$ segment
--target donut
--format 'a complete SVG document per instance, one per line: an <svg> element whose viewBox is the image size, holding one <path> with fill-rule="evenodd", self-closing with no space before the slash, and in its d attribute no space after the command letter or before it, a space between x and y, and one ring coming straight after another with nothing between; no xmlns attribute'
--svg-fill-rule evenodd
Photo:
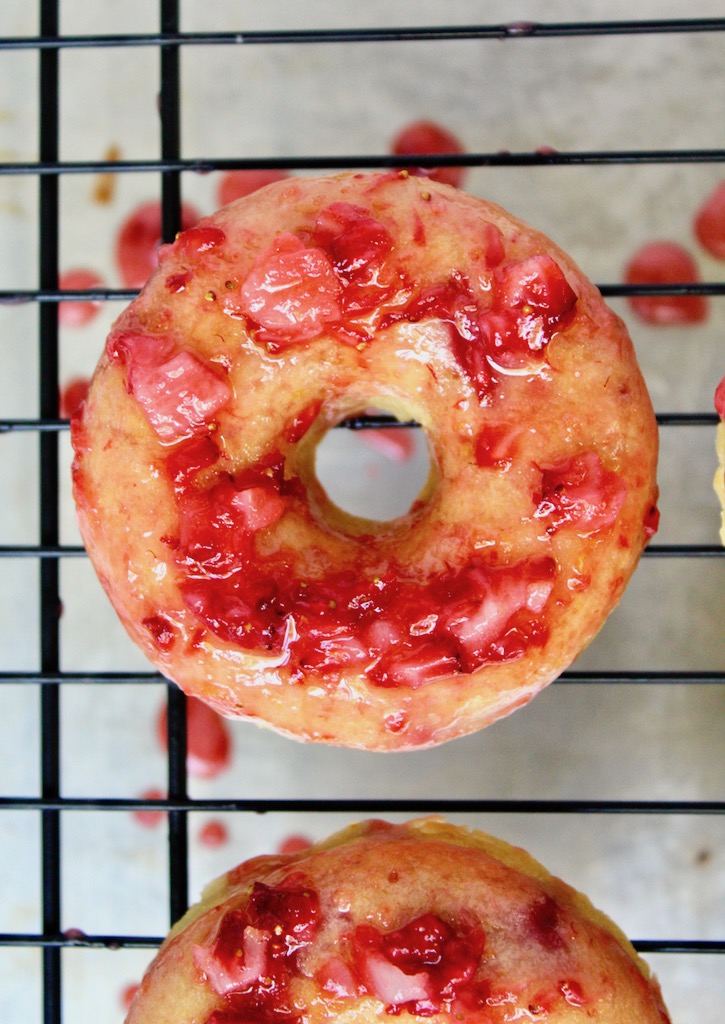
<svg viewBox="0 0 725 1024"><path fill-rule="evenodd" d="M81 534L92 562L128 633L165 676L224 715L252 720L299 739L373 750L421 749L472 732L525 704L578 656L616 604L656 523L657 427L626 329L568 257L549 240L492 204L431 180L400 173L349 173L313 179L293 178L269 185L201 220L160 250L158 270L113 325L84 404L72 421L73 485ZM315 474L315 448L330 429L371 406L422 428L430 450L430 475L408 512L388 522L356 517L333 505Z"/></svg>
<svg viewBox="0 0 725 1024"><path fill-rule="evenodd" d="M421 819L400 826L373 820L354 825L297 854L258 856L234 868L208 886L202 897L172 929L143 978L127 1017L127 1024L238 1024L249 1021L307 1024L332 1020L364 1024L388 1019L501 1023L514 1020L619 1024L666 1024L668 1018L656 979L617 926L580 893L552 875L524 851L479 831L471 831L437 819Z"/></svg>

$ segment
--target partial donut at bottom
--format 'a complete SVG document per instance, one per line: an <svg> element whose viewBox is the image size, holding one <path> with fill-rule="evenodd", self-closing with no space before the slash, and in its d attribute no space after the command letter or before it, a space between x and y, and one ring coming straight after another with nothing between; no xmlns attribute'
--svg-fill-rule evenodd
<svg viewBox="0 0 725 1024"><path fill-rule="evenodd" d="M325 178L281 180L231 204L162 247L159 269L114 325L85 402L72 422L74 491L82 536L101 581L131 637L166 676L225 715L255 720L296 738L385 751L426 747L472 732L525 704L574 660L615 606L656 524L657 425L626 329L594 287L554 243L492 204L424 178L400 174L347 174ZM315 449L329 428L371 406L422 426L431 452L431 477L406 515L383 523L349 515L331 503L315 474Z"/></svg>
<svg viewBox="0 0 725 1024"><path fill-rule="evenodd" d="M553 876L522 850L480 832L469 831L433 818L396 826L373 820L351 827L297 854L257 857L228 872L207 888L202 898L173 929L144 978L129 1012L126 1024L313 1024L333 1020L363 1024L388 1019L494 1024L522 1020L554 1024L667 1024L668 1018L656 980L620 930L584 896Z"/></svg>

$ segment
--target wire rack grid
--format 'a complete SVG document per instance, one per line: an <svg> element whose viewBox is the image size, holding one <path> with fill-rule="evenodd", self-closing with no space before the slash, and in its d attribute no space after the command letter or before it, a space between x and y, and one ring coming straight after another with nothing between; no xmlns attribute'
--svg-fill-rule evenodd
<svg viewBox="0 0 725 1024"><path fill-rule="evenodd" d="M134 292L117 286L61 293L57 281L64 259L74 184L110 174L121 184L159 182L163 237L172 238L180 226L182 193L226 169L275 167L301 174L338 168L393 167L409 162L376 148L303 150L271 135L268 150L228 157L223 146L190 157L181 142L190 90L181 62L208 69L227 51L248 53L251 89L257 53L275 51L288 74L307 61L326 78L325 52L362 62L410 47L439 47L445 61L455 60L457 45L506 63L537 52L543 62L582 43L665 39L675 48L688 38L708 39L711 53L723 54L725 19L717 17L629 20L387 25L368 27L261 27L246 31L194 27L201 17L175 0L161 0L150 25L148 9L132 31L61 32L62 3L39 3L37 31L0 37L0 63L29 59L37 76L34 111L26 106L22 131L37 133L37 152L1 157L0 180L27 197L36 215L15 227L30 254L31 284L6 257L0 311L7 316L0 360L25 332L37 339L23 371L34 379L35 398L17 398L12 384L4 388L0 446L17 445L18 460L34 465L35 480L26 493L5 491L6 502L26 503L21 526L10 520L0 545L7 595L9 660L0 677L8 709L19 709L17 722L3 715L8 736L24 742L39 767L6 771L0 803L7 876L29 892L30 909L0 921L0 974L35 990L29 1011L46 1024L82 1017L94 970L107 978L140 969L166 929L155 916L156 930L119 911L126 894L110 892L120 923L103 931L67 917L83 902L65 898L74 871L84 872L80 846L107 830L126 852L143 848L147 883L163 895L168 922L178 919L207 864L189 831L203 815L224 816L266 849L285 828L326 828L365 815L404 817L435 812L527 837L530 825L541 850L555 850L558 837L582 850L571 862L587 882L597 884L601 846L613 845L625 866L624 898L656 903L663 894L648 885L649 866L640 857L658 851L661 878L678 880L684 896L664 921L651 911L652 934L634 934L637 949L652 956L678 1006L699 1002L699 1020L715 1021L715 984L725 951L723 720L722 596L724 563L714 528L667 528L647 550L632 602L671 609L660 628L690 613L677 609L674 580L684 603L705 592L707 612L683 632L682 646L658 655L661 639L647 640L625 612L599 646L600 656L580 661L552 687L530 729L463 741L444 755L415 755L407 762L387 758L384 772L367 759L346 761L339 790L322 779L336 761L287 749L287 741L242 738L250 762L289 758L288 774L301 774L300 787L281 782L281 768L262 769L258 786L229 782L230 791L196 785L187 772L186 702L178 690L136 662L74 663L69 630L78 632L80 646L97 646L92 616L85 633L81 611L74 612L74 586L88 565L67 514L68 422L60 416L59 389L71 360L57 316L60 299L96 298L110 311ZM725 150L706 144L714 132L703 129L686 148L617 146L617 133L591 148L472 149L442 162L464 165L482 188L529 189L559 218L562 195L590 180L575 175L612 172L594 200L607 208L624 178L654 170L654 190L690 186L690 194L718 176ZM655 398L666 460L674 522L717 521L707 479L715 415L706 396L725 366L721 343L690 337L664 343L644 329L636 337ZM73 55L147 54L158 91L158 150L112 158L64 152L63 88ZM66 716L80 717L92 751L107 745L118 754L116 707L139 706L163 693L168 709L168 745L163 757L165 797L138 797L133 776L108 791L93 780L93 758L74 757ZM721 318L725 286L716 271L697 284L628 287L616 281L616 267L604 261L601 291L623 310L632 294L702 294ZM604 737L590 767L601 787L579 772L584 758L559 770L555 757L562 741L576 746L575 729L589 742L587 720L601 714ZM659 715L659 758L640 786L618 770L616 733L620 728L636 771L632 743L646 745ZM163 842L152 847L129 823L132 812L162 810L168 823ZM696 404L683 406L674 352L687 345ZM501 759L528 747L535 752L516 784L497 774ZM36 654L14 658L10 635L30 604L27 631ZM5 1021L28 1019L12 983L0 1001ZM643 225L668 223L648 208L639 210ZM107 963L127 955L129 966L107 976ZM381 89L404 88L409 66ZM106 992L108 1021L123 1011ZM686 710L695 701L704 709L693 725ZM544 743L539 736L551 727L563 734ZM86 956L87 966L76 979L74 960ZM487 767L485 778L470 767L472 757ZM36 890L25 878L33 871L41 880ZM687 916L689 891L699 911ZM565 699L573 709L570 719L560 710ZM420 156L421 167L441 162ZM683 750L683 772L673 762Z"/></svg>

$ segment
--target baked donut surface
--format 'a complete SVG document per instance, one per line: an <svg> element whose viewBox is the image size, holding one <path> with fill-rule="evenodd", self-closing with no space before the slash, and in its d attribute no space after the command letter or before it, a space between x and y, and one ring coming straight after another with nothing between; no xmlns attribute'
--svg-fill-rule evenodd
<svg viewBox="0 0 725 1024"><path fill-rule="evenodd" d="M396 826L375 820L352 826L299 854L254 857L209 885L201 900L175 926L146 973L128 1015L127 1024L239 1024L250 1021L308 1024L331 1020L362 1023L388 1019L485 1022L491 1024L523 1020L553 1023L595 1021L610 1024L662 1024L668 1020L657 981L621 931L583 895L552 875L524 851L478 831L470 831L437 819L423 819Z"/></svg>
<svg viewBox="0 0 725 1024"><path fill-rule="evenodd" d="M158 271L114 324L84 405L72 422L74 491L81 533L97 573L129 634L164 674L223 714L255 720L297 738L385 751L430 746L476 730L524 704L572 662L615 606L655 525L657 432L651 405L625 328L570 259L546 238L491 204L430 180L402 174L347 174L315 179L286 179L229 205L162 247ZM332 505L315 474L315 448L328 429L371 406L422 425L432 457L430 479L408 513L387 523L357 518Z"/></svg>

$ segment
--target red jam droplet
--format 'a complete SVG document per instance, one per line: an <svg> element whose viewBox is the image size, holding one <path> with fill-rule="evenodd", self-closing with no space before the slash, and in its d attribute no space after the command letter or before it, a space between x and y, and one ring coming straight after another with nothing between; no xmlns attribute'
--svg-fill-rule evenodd
<svg viewBox="0 0 725 1024"><path fill-rule="evenodd" d="M162 223L161 204L157 201L149 201L136 208L122 225L116 243L116 260L122 282L128 288L141 288L158 266L158 251L161 245ZM201 216L191 204L181 203L181 222L182 230L192 227Z"/></svg>
<svg viewBox="0 0 725 1024"><path fill-rule="evenodd" d="M199 840L202 845L212 848L216 848L225 845L229 839L229 835L227 827L223 822L217 819L210 819L204 823L199 832Z"/></svg>
<svg viewBox="0 0 725 1024"><path fill-rule="evenodd" d="M59 398L59 409L61 417L71 419L79 410L87 395L90 384L89 378L84 377L78 377L72 379L66 383L61 392Z"/></svg>
<svg viewBox="0 0 725 1024"><path fill-rule="evenodd" d="M625 268L624 277L625 283L633 285L686 285L699 282L700 278L698 268L691 254L679 244L671 241L653 241L641 247L633 256ZM707 319L709 309L706 297L702 295L653 295L632 297L628 300L632 310L642 322L652 325L684 325L701 323Z"/></svg>
<svg viewBox="0 0 725 1024"><path fill-rule="evenodd" d="M227 768L231 759L231 738L226 721L204 702L192 697L187 697L187 769L190 775L205 779L214 778ZM165 703L161 708L157 717L156 730L158 740L162 749L166 751L168 742L167 729L167 708Z"/></svg>
<svg viewBox="0 0 725 1024"><path fill-rule="evenodd" d="M457 155L465 153L461 142L450 130L435 122L428 120L420 120L407 125L399 131L391 142L391 154L398 156L426 156L438 154ZM407 169L412 173L422 173L436 181L456 187L460 187L466 175L466 168L461 166L417 169L413 167Z"/></svg>
<svg viewBox="0 0 725 1024"><path fill-rule="evenodd" d="M697 212L694 221L694 232L697 239L707 252L719 259L725 259L725 181L722 181L706 199Z"/></svg>
<svg viewBox="0 0 725 1024"><path fill-rule="evenodd" d="M97 316L100 311L102 303L96 299L78 299L59 302L58 319L59 324L64 327L79 327L91 322ZM90 289L103 287L104 282L99 275L90 270L78 268L63 272L59 277L58 286L60 291L83 291Z"/></svg>

